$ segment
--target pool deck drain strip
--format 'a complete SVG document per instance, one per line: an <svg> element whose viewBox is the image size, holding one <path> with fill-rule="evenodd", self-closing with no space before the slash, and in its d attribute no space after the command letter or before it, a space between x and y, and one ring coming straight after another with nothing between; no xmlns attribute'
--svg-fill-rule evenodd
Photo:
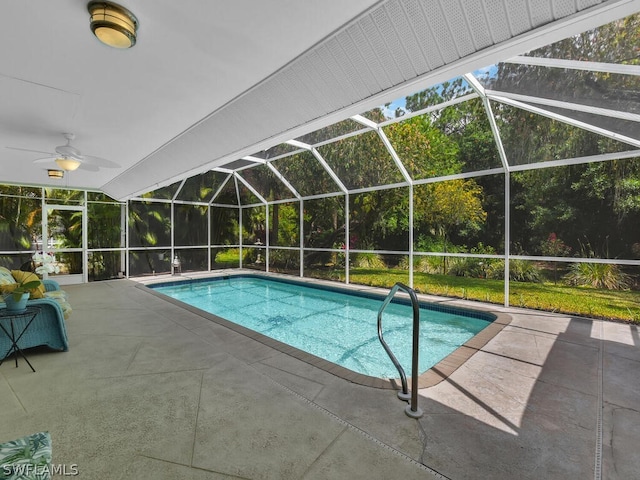
<svg viewBox="0 0 640 480"><path fill-rule="evenodd" d="M597 407L596 418L596 436L595 455L594 476L594 480L602 480L602 459L603 437L603 380L604 358L604 354L603 350L604 346L604 331L603 322L599 321L600 328L599 329L598 368L597 383L598 395L596 409Z"/></svg>

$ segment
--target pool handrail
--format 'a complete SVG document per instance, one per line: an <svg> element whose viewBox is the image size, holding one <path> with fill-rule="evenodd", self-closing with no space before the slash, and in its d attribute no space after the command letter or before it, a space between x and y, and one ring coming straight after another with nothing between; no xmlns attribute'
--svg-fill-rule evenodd
<svg viewBox="0 0 640 480"><path fill-rule="evenodd" d="M417 406L418 382L419 334L419 303L415 291L411 288L401 282L396 282L385 299L378 312L377 323L379 340L399 373L402 385L402 391L397 393L399 398L406 401L410 399L410 404L405 408L405 413L412 418L420 418L423 414L422 410ZM398 290L402 290L408 294L411 301L413 313L412 369L412 385L410 395L408 391L406 375L404 369L400 364L388 345L384 339L382 329L382 315L384 310L393 299Z"/></svg>

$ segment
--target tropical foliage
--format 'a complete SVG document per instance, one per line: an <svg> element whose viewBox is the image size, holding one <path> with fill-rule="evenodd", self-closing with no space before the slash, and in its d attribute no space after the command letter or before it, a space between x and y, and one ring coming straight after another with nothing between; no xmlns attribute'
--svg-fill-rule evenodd
<svg viewBox="0 0 640 480"><path fill-rule="evenodd" d="M30 478L47 479L51 478L51 467L52 455L51 438L49 432L41 432L32 435L0 444L0 470L2 478L13 479L25 479Z"/></svg>
<svg viewBox="0 0 640 480"><path fill-rule="evenodd" d="M632 285L632 281L629 275L625 274L618 265L612 264L586 262L572 263L569 273L565 277L570 285L583 286L589 286L594 288L616 290L627 289Z"/></svg>

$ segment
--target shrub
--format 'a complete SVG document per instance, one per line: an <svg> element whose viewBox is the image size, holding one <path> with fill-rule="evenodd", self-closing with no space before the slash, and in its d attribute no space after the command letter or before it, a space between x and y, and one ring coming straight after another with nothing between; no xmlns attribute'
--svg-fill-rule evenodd
<svg viewBox="0 0 640 480"><path fill-rule="evenodd" d="M414 259L414 271L418 271L423 273L436 274L448 274L450 266L456 262L456 257L440 256L416 256ZM421 252L437 252L458 253L466 251L465 247L454 245L445 239L422 236L416 242L416 251Z"/></svg>
<svg viewBox="0 0 640 480"><path fill-rule="evenodd" d="M417 272L431 274L438 274L443 272L443 256L430 256L416 255L413 262L414 266L414 271ZM409 270L409 263L408 256L402 258L397 267L404 270Z"/></svg>
<svg viewBox="0 0 640 480"><path fill-rule="evenodd" d="M594 288L600 288L614 290L621 290L630 288L632 282L631 277L623 272L618 265L612 264L579 262L581 263L573 263L570 268L569 274L565 275L565 279L570 285L581 286L590 286Z"/></svg>
<svg viewBox="0 0 640 480"><path fill-rule="evenodd" d="M556 234L552 232L545 241L541 242L540 247L542 254L548 256L568 256L571 251L571 247L567 246Z"/></svg>
<svg viewBox="0 0 640 480"><path fill-rule="evenodd" d="M448 273L457 276L476 278L487 278L487 272L496 261L495 259L487 258L461 257L451 258L450 268ZM470 250L470 253L485 254L495 254L495 249L490 246L486 246L482 243L477 243L479 244Z"/></svg>
<svg viewBox="0 0 640 480"><path fill-rule="evenodd" d="M515 259L509 261L509 278L511 281L541 283L541 273L539 268L533 263L529 261ZM491 264L487 270L487 278L496 279L504 279L504 271L505 265L503 259Z"/></svg>
<svg viewBox="0 0 640 480"><path fill-rule="evenodd" d="M388 268L385 263L379 254L371 253L358 253L354 254L351 254L352 258L351 265L357 268L380 269Z"/></svg>
<svg viewBox="0 0 640 480"><path fill-rule="evenodd" d="M258 249L252 248L244 248L242 254L243 252L243 263L246 264L250 264L254 263L257 259Z"/></svg>
<svg viewBox="0 0 640 480"><path fill-rule="evenodd" d="M448 273L452 275L464 277L479 278L485 278L487 267L488 269L488 263L486 259L476 258L457 258L451 262Z"/></svg>
<svg viewBox="0 0 640 480"><path fill-rule="evenodd" d="M436 274L441 274L444 272L447 259L441 256L421 256L417 258L417 265L415 270L423 273Z"/></svg>
<svg viewBox="0 0 640 480"><path fill-rule="evenodd" d="M284 269L290 269L299 268L299 251L294 250L270 249L270 255L269 259L272 267Z"/></svg>

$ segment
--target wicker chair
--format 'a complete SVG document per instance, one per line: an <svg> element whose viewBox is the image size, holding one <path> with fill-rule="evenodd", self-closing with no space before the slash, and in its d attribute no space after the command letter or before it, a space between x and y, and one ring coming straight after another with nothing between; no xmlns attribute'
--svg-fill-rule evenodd
<svg viewBox="0 0 640 480"><path fill-rule="evenodd" d="M43 298L41 299L33 299L28 301L28 306L36 306L40 308L38 313L27 330L18 341L18 345L22 350L39 346L46 346L52 349L60 351L68 351L68 341L63 312L61 306L56 300L49 298ZM11 340L0 330L0 359L6 355L11 347ZM29 318L22 317L16 317L13 322L16 330L21 332ZM5 322L6 317L1 321Z"/></svg>
<svg viewBox="0 0 640 480"><path fill-rule="evenodd" d="M52 291L56 291L61 290L59 284L55 280L47 279L43 279L42 282L45 288L45 291L49 292Z"/></svg>
<svg viewBox="0 0 640 480"><path fill-rule="evenodd" d="M39 346L47 346L55 350L68 351L68 342L65 324L65 319L71 311L66 292L60 289L60 285L55 280L45 279L41 281L44 287L44 298L35 298L28 300L27 307L38 307L38 312L31 323L18 342L18 346L22 349L26 349ZM21 333L31 317L23 315L6 315L5 304L0 302L0 308L3 314L2 319L3 327L7 328L10 317L13 323L14 330ZM11 341L5 333L0 330L0 360L4 357L11 348ZM5 279L14 275L7 269L0 266L0 272Z"/></svg>

